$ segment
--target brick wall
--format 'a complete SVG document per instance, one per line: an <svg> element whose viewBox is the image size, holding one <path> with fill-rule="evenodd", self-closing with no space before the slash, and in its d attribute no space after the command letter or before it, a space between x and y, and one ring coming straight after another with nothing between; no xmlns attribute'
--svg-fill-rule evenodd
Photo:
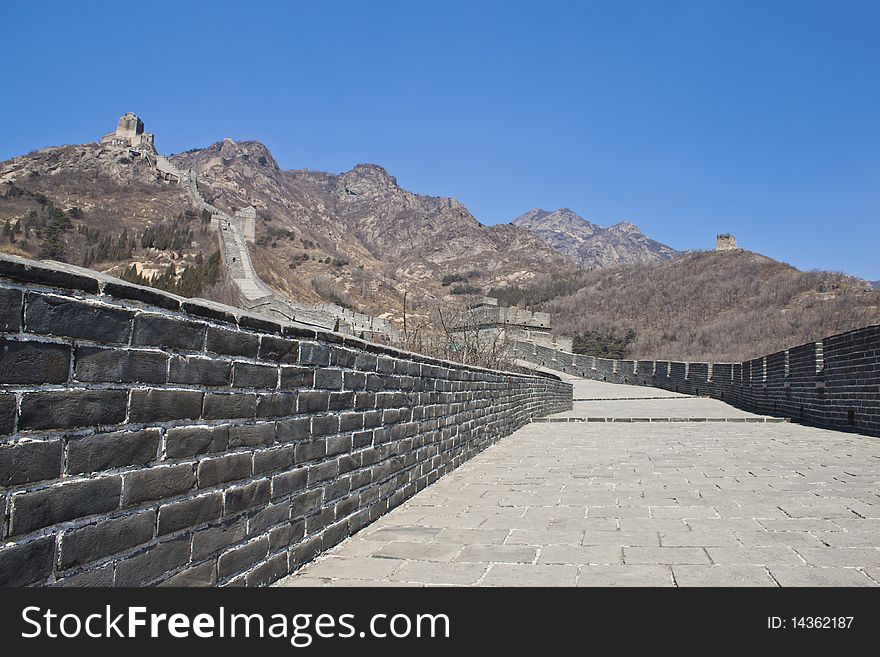
<svg viewBox="0 0 880 657"><path fill-rule="evenodd" d="M556 379L513 374L463 366L395 350L353 338L274 322L221 305L183 299L75 268L0 255L0 585L267 585L360 529L533 417L571 408L572 388Z"/></svg>
<svg viewBox="0 0 880 657"><path fill-rule="evenodd" d="M669 390L717 398L738 407L762 414L781 416L813 425L880 436L880 326L870 326L739 363L689 363L641 360L636 363L624 360L618 361L581 355L573 355L574 366L566 371L592 380L653 386ZM528 343L517 343L515 351L518 358L551 368L572 358L545 348L536 349Z"/></svg>

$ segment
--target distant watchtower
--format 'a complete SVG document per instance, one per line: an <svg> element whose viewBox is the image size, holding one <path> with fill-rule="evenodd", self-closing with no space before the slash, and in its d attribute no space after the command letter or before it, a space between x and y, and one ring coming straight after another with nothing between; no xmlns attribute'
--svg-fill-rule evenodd
<svg viewBox="0 0 880 657"><path fill-rule="evenodd" d="M728 251L737 249L737 244L735 236L731 234L718 234L716 238L716 251Z"/></svg>
<svg viewBox="0 0 880 657"><path fill-rule="evenodd" d="M119 118L116 130L103 136L101 139L102 144L127 148L136 148L144 146L148 146L154 149L154 134L144 132L144 123L138 116L131 112L128 112Z"/></svg>

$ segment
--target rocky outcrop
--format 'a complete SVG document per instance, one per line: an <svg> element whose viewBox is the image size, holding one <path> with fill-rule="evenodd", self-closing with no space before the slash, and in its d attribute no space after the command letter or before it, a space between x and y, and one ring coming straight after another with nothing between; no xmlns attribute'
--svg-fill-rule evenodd
<svg viewBox="0 0 880 657"><path fill-rule="evenodd" d="M669 260L678 254L677 250L648 238L635 224L624 222L605 228L586 220L567 208L550 212L538 209L530 210L513 221L514 225L530 230L561 253L574 259L586 268L598 268L616 265Z"/></svg>

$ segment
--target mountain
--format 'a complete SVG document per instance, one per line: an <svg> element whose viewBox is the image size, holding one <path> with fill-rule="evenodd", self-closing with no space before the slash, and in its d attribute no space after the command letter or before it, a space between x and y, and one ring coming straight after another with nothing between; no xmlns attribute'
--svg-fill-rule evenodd
<svg viewBox="0 0 880 657"><path fill-rule="evenodd" d="M746 250L691 252L669 261L571 273L555 277L553 281L506 292L508 301L551 312L556 333L580 336L595 349L595 344L618 345L625 342L625 357L724 362L744 360L856 328L880 323L880 293L863 280L838 273L817 271L802 272L789 265Z"/></svg>
<svg viewBox="0 0 880 657"><path fill-rule="evenodd" d="M138 156L124 149L94 143L46 148L0 163L0 222L3 226L0 249L28 257L60 260L91 267L120 276L132 266L146 276L158 276L173 268L177 275L188 267L200 267L217 249L217 238L208 224L193 211L189 196L183 188L161 182L154 166L154 152L143 151Z"/></svg>
<svg viewBox="0 0 880 657"><path fill-rule="evenodd" d="M880 289L880 280L876 280L878 281L869 281L870 284L876 289Z"/></svg>
<svg viewBox="0 0 880 657"><path fill-rule="evenodd" d="M169 158L181 172L194 172L201 195L220 209L232 212L252 205L256 210L256 243L250 247L258 274L272 287L291 298L310 303L332 302L401 320L404 296L410 318L426 317L436 303L485 293L494 287L528 283L550 271L572 264L528 230L509 225L487 226L480 224L458 200L420 195L402 188L386 170L376 164L360 164L341 174L282 170L263 143L225 139L203 149L194 149ZM172 279L188 267L203 267L218 248L216 229L198 210L186 186L168 182L155 168L157 153L149 146L128 147L106 142L44 149L0 163L0 249L27 256L65 260L122 276L133 264L138 272L154 276L169 272ZM208 286L212 278L199 274L196 281Z"/></svg>
<svg viewBox="0 0 880 657"><path fill-rule="evenodd" d="M599 268L617 265L668 260L678 255L677 251L645 236L637 226L628 222L622 222L608 228L604 228L586 220L567 208L550 212L539 209L530 210L513 221L513 225L528 229L540 237L560 253L573 259L586 268Z"/></svg>

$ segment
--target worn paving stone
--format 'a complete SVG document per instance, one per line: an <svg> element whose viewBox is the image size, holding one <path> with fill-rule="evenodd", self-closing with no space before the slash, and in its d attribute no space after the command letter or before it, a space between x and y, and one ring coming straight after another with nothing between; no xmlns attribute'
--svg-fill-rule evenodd
<svg viewBox="0 0 880 657"><path fill-rule="evenodd" d="M577 582L578 568L574 565L526 564L502 564L496 563L491 566L481 582L481 586L534 586L538 587L575 586Z"/></svg>
<svg viewBox="0 0 880 657"><path fill-rule="evenodd" d="M877 580L872 579L864 573L853 568L833 567L821 568L805 566L797 567L771 567L770 571L772 575L781 586L786 587L842 586L877 586Z"/></svg>
<svg viewBox="0 0 880 657"><path fill-rule="evenodd" d="M382 559L371 557L360 557L338 556L334 555L319 559L308 567L308 577L344 578L365 580L386 579L396 570L400 568L403 562L393 559Z"/></svg>
<svg viewBox="0 0 880 657"><path fill-rule="evenodd" d="M535 560L538 548L531 546L507 545L465 545L453 561L463 562L508 563L531 563Z"/></svg>
<svg viewBox="0 0 880 657"><path fill-rule="evenodd" d="M393 581L397 581L427 584L450 585L466 586L476 584L488 570L490 564L480 563L439 563L424 561L406 561L389 577ZM392 563L399 564L402 562L395 560L386 560Z"/></svg>
<svg viewBox="0 0 880 657"><path fill-rule="evenodd" d="M576 546L557 546L551 545L542 548L537 563L548 564L573 564L577 565L598 564L622 564L622 551L619 547L607 546L592 547Z"/></svg>
<svg viewBox="0 0 880 657"><path fill-rule="evenodd" d="M374 552L373 556L383 558L404 559L412 559L424 561L450 562L461 550L463 545L450 543L425 543L393 541L386 544Z"/></svg>
<svg viewBox="0 0 880 657"><path fill-rule="evenodd" d="M671 570L669 566L651 565L587 565L580 568L577 587L670 587L674 586Z"/></svg>
<svg viewBox="0 0 880 657"><path fill-rule="evenodd" d="M773 587L778 585L769 575L767 569L760 566L748 565L674 565L672 568L677 586L695 586L699 587L716 586L729 587L746 586L751 587L764 586Z"/></svg>

